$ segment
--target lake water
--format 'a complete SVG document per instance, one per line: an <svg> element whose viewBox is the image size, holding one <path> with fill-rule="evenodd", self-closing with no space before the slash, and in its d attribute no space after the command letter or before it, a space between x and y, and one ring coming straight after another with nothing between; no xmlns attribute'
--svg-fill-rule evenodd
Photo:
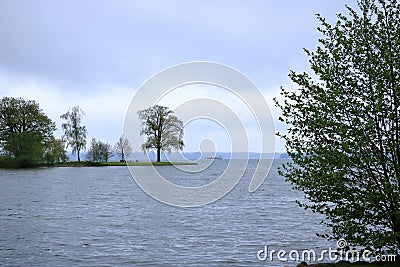
<svg viewBox="0 0 400 267"><path fill-rule="evenodd" d="M324 232L328 231L320 223L321 217L297 206L294 201L303 197L301 193L291 189L291 185L277 175L276 168L282 161L276 160L268 177L259 189L253 193L248 193L248 186L257 161L250 161L247 172L236 187L226 196L212 204L195 208L182 208L170 206L155 200L142 191L132 178L126 167L51 168L20 170L0 170L0 265L9 266L296 266L296 262L281 262L276 259L261 261L257 258L257 253L268 245L269 249L288 251L310 249L321 250L333 245L316 236L316 232ZM226 160L217 160L212 166L199 174L181 174L174 178L177 171L173 166L158 167L162 173L171 174L171 179L176 179L183 183L192 180L197 182L215 177L226 165Z"/></svg>

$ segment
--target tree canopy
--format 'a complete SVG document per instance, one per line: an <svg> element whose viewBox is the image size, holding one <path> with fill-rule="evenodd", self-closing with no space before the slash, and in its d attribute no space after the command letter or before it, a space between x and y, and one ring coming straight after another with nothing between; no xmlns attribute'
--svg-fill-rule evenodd
<svg viewBox="0 0 400 267"><path fill-rule="evenodd" d="M182 139L183 135L183 124L173 112L173 111L166 107L158 105L153 106L138 112L138 116L141 122L141 127L140 135L147 135L147 140L142 146L143 151L153 149L157 149L157 162L160 162L161 155L161 151L171 152L173 150L182 150L184 146L184 143Z"/></svg>
<svg viewBox="0 0 400 267"><path fill-rule="evenodd" d="M56 128L55 123L40 109L39 104L32 100L24 100L23 98L3 97L0 102L0 146L3 153L4 154L20 162L22 166L29 166L37 164L43 160L45 147L46 143L50 142L53 137L53 133Z"/></svg>
<svg viewBox="0 0 400 267"><path fill-rule="evenodd" d="M280 120L289 125L288 132L279 134L286 142L287 151L294 162L284 165L279 172L293 183L296 189L304 191L307 201L299 204L327 216L325 222L332 230L332 234L323 236L334 239L345 238L350 245L359 246L377 253L384 252L399 254L400 249L400 101L400 5L397 0L359 0L359 12L349 7L349 15L339 15L336 23L331 25L323 17L317 16L322 25L319 29L323 36L319 41L320 45L314 52L306 50L313 74L291 72L289 76L300 87L295 91L283 89L284 103L275 102L283 110Z"/></svg>

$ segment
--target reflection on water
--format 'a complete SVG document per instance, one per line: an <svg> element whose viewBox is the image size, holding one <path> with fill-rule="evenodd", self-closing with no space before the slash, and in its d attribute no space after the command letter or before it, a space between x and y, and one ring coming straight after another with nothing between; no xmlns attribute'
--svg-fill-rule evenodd
<svg viewBox="0 0 400 267"><path fill-rule="evenodd" d="M321 219L318 215L302 210L293 202L302 197L301 193L295 191L275 172L279 162L275 162L267 179L259 189L253 193L247 192L255 162L250 162L248 170L233 191L215 203L197 208L178 208L163 204L146 195L135 183L126 167L58 168L23 170L0 170L0 265L11 266L218 266L295 266L297 263L261 262L257 259L257 252L266 245L277 250L325 249L331 244L315 236L315 232L327 231L320 223ZM159 171L174 183L189 186L197 186L211 181L217 177L226 164L225 160L216 162L200 174L183 173L171 166L158 167Z"/></svg>

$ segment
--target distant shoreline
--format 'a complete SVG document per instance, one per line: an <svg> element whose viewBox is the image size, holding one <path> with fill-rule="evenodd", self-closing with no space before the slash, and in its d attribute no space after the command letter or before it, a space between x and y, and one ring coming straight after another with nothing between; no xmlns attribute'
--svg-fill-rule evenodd
<svg viewBox="0 0 400 267"><path fill-rule="evenodd" d="M164 166L183 165L198 165L197 163L189 162L150 162L146 161L132 162L100 162L102 163L92 162L82 161L80 162L72 162L58 163L53 166L49 166L52 167L97 167L118 166Z"/></svg>

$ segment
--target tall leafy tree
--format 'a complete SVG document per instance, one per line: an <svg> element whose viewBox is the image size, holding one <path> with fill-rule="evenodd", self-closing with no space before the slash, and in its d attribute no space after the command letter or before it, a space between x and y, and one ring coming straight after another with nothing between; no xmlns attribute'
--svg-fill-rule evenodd
<svg viewBox="0 0 400 267"><path fill-rule="evenodd" d="M63 137L66 142L67 146L72 148L72 154L77 154L78 158L78 161L80 161L80 151L86 148L86 139L87 131L86 126L82 125L82 119L85 114L83 110L78 107L80 106L75 106L67 111L66 113L61 115L60 118L66 121L62 125L64 133Z"/></svg>
<svg viewBox="0 0 400 267"><path fill-rule="evenodd" d="M172 149L178 150L182 150L184 146L184 143L182 139L183 135L183 122L167 107L157 105L138 111L138 116L141 122L141 127L140 135L147 135L147 140L142 146L143 151L152 149L156 149L157 153L157 162L160 162L161 155L161 151L171 152Z"/></svg>
<svg viewBox="0 0 400 267"><path fill-rule="evenodd" d="M39 163L43 158L45 144L53 138L53 133L56 128L55 123L40 109L39 104L32 100L26 100L22 98L4 97L0 101L0 146L3 153L13 158L21 161L23 165L33 165Z"/></svg>
<svg viewBox="0 0 400 267"><path fill-rule="evenodd" d="M332 228L332 234L323 236L334 239L345 238L350 245L360 246L378 253L386 252L400 254L400 75L400 3L395 0L358 0L359 11L348 7L349 15L339 15L336 23L331 25L323 17L317 16L322 25L318 29L322 34L318 48L313 52L306 50L313 74L291 72L289 76L299 87L296 91L282 90L284 103L275 102L282 110L283 116L279 119L289 125L288 132L279 134L286 142L287 151L294 161L281 167L280 173L293 183L295 188L304 191L308 201L299 204L327 216L324 223Z"/></svg>
<svg viewBox="0 0 400 267"><path fill-rule="evenodd" d="M126 157L127 156L132 153L132 147L129 141L126 137L122 136L121 136L118 141L115 145L114 149L115 153L121 156L121 157L120 161L123 162L125 161Z"/></svg>

